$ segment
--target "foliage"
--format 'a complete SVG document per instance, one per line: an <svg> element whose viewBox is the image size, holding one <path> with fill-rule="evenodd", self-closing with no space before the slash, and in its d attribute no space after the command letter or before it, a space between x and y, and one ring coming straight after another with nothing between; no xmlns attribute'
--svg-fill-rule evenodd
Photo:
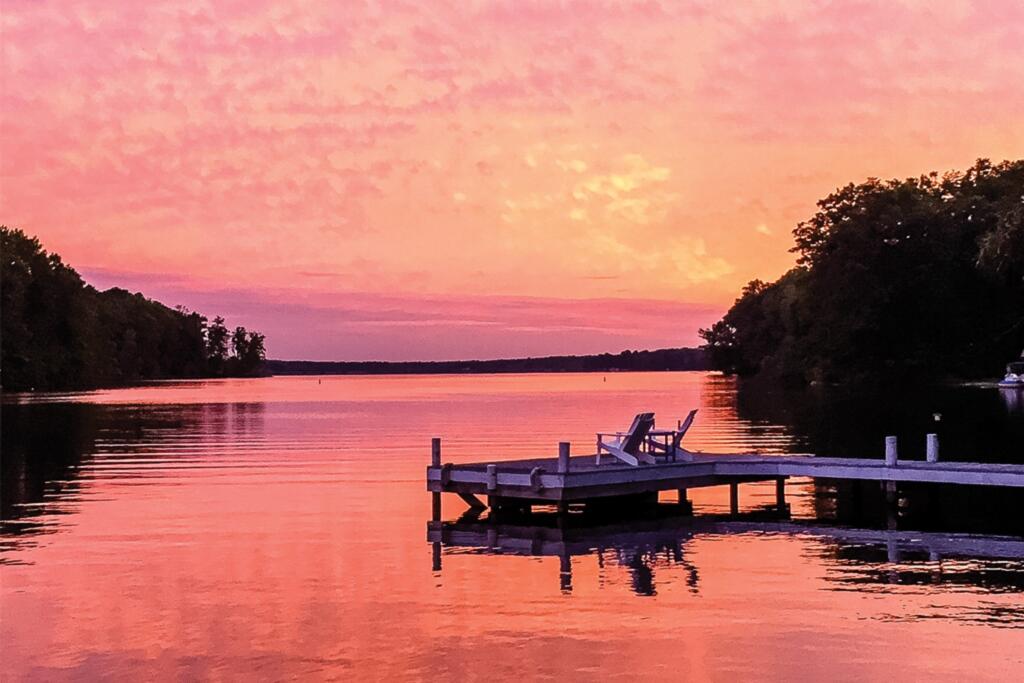
<svg viewBox="0 0 1024 683"><path fill-rule="evenodd" d="M749 374L764 372L803 381L932 380L941 378L991 376L1024 348L1024 160L994 164L981 159L966 172L887 181L872 179L858 185L849 184L818 202L818 212L794 229L798 265L774 283L751 282L721 321L701 333L714 366L730 373Z"/></svg>
<svg viewBox="0 0 1024 683"><path fill-rule="evenodd" d="M0 368L3 387L8 390L79 388L118 384L148 379L253 374L260 372L264 354L262 334L242 332L248 341L245 354L227 357L227 331L218 343L209 333L224 321L218 317L209 329L205 317L181 308L175 309L116 287L101 293L88 284L56 254L48 254L38 241L19 230L0 226ZM211 348L217 352L215 359L210 353Z"/></svg>
<svg viewBox="0 0 1024 683"><path fill-rule="evenodd" d="M447 361L359 361L339 362L271 360L266 362L267 369L274 374L288 375L341 374L406 374L469 373L588 372L691 370L704 370L708 368L706 354L699 348L677 348L645 351L624 351L618 354L608 354L488 360Z"/></svg>

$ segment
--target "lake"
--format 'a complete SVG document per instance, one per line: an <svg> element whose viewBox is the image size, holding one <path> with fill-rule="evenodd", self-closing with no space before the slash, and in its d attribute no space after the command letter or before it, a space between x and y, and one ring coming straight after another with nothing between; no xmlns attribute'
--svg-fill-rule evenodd
<svg viewBox="0 0 1024 683"><path fill-rule="evenodd" d="M1008 679L1024 670L1024 540L1019 493L904 490L898 531L887 531L877 492L791 479L786 489L793 519L772 518L773 483L741 485L740 517L730 518L727 486L691 491L697 517L627 520L608 528L578 529L570 552L550 555L469 542L436 548L426 541L431 502L423 481L432 436L442 436L445 462L556 454L558 441L571 440L574 453L592 452L595 430L624 429L637 411L656 411L660 424L672 424L694 406L701 410L684 443L690 449L881 457L883 436L896 433L907 458L923 458L925 432L938 431L949 459L1024 462L1024 412L1020 395L981 387L869 396L820 389L789 392L737 382L711 373L614 373L604 374L292 377L163 383L86 393L7 396L3 404L2 609L3 679L293 678L336 679L512 678L725 680L758 678L851 680L903 678ZM443 518L454 523L466 509L456 497L445 496Z"/></svg>

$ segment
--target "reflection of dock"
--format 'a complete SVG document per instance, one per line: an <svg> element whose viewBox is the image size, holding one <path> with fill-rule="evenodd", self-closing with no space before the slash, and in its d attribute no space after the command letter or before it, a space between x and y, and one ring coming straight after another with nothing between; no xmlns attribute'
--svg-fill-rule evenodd
<svg viewBox="0 0 1024 683"><path fill-rule="evenodd" d="M440 572L443 552L536 557L559 557L561 589L572 590L572 557L595 555L602 566L608 556L630 572L633 591L642 594L654 594L655 565L682 567L690 590L697 591L699 584L698 570L686 557L688 546L701 538L736 535L781 536L811 539L834 546L840 555L844 548L875 548L881 561L890 564L923 562L932 565L948 558L977 558L1024 561L1024 538L948 533L849 528L766 518L762 515L735 518L671 515L616 524L586 524L567 522L565 517L547 514L525 518L521 524L509 524L493 521L428 522L427 539L433 545L434 570ZM913 569L905 568L899 572L885 571L884 582L918 581ZM951 583L972 580L961 571L946 577ZM1014 586L1024 582L1015 572L1013 577L1002 577ZM933 567L928 575L935 579ZM674 506L660 506L664 511Z"/></svg>
<svg viewBox="0 0 1024 683"><path fill-rule="evenodd" d="M933 558L955 556L1008 559L1024 559L1024 538L950 533L851 528L784 521L679 517L614 525L568 528L523 525L493 524L486 521L468 522L428 522L428 542L438 542L444 547L475 549L488 553L530 556L571 556L591 554L606 548L636 548L678 545L698 536L721 536L743 534L782 535L812 537L835 543L884 546L899 557L905 554L926 555Z"/></svg>
<svg viewBox="0 0 1024 683"><path fill-rule="evenodd" d="M556 504L565 512L571 503L601 503L628 499L649 500L662 490L678 490L681 504L686 505L686 489L729 484L733 513L738 509L738 485L746 481L776 481L777 508L785 510L785 480L790 477L836 480L875 481L881 483L893 500L899 483L924 483L967 486L1024 487L1024 465L941 461L936 458L928 461L897 461L894 445L884 460L828 458L805 455L770 456L753 454L712 454L688 453L685 459L660 461L655 464L634 466L607 459L600 465L594 455L570 457L568 444L560 444L559 457L497 462L441 464L440 439L435 439L432 461L427 470L427 489L434 493L435 513L440 509L440 492L458 493L471 507L487 507L477 496L486 496L491 509L523 509L536 504Z"/></svg>
<svg viewBox="0 0 1024 683"><path fill-rule="evenodd" d="M490 553L529 556L569 556L591 554L606 548L627 549L681 544L692 536L694 519L677 516L659 520L641 520L628 523L594 526L576 526L497 524L477 521L461 522L429 522L428 527L428 540L447 546L462 548L476 548Z"/></svg>
<svg viewBox="0 0 1024 683"><path fill-rule="evenodd" d="M681 566L687 574L686 581L692 591L697 589L698 577L696 569L685 559L683 548L692 537L692 518L677 516L632 521L628 523L593 525L575 525L548 514L532 517L538 524L497 524L488 521L428 522L428 539L433 545L433 569L441 571L442 548L487 554L559 558L561 589L572 590L572 556L596 555L601 565L610 554L616 563L630 571L633 590L639 594L650 595L655 593L653 566L661 556L671 564Z"/></svg>

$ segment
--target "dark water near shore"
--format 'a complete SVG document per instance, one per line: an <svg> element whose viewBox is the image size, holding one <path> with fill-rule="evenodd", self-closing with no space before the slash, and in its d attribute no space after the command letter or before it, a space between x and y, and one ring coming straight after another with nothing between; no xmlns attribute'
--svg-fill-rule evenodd
<svg viewBox="0 0 1024 683"><path fill-rule="evenodd" d="M674 517L669 502L653 517L566 530L543 514L524 529L456 521L465 508L457 499L444 501L449 544L435 550L426 540L431 501L422 484L431 435L444 436L445 460L505 459L554 452L557 441L572 439L574 453L590 452L595 429L624 427L636 411L655 410L662 425L700 407L687 446L708 451L810 452L848 457L881 457L883 435L899 434L902 457L923 459L925 432L937 431L948 459L1024 463L1024 395L988 388L951 388L907 395L866 396L827 390L785 392L702 373L280 378L174 383L73 395L7 396L3 408L0 642L4 680L92 678L424 678L429 677L722 678L912 678L1007 679L1024 671L1024 534L1021 493L910 486L902 491L898 530L888 530L880 491L796 480L787 487L792 520L772 515L773 485L743 485L740 518L729 518L727 489L694 490L696 519Z"/></svg>

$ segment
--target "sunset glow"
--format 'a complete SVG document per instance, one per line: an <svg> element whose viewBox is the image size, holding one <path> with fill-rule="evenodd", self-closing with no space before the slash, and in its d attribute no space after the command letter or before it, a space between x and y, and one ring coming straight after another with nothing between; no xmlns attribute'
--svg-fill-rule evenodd
<svg viewBox="0 0 1024 683"><path fill-rule="evenodd" d="M262 330L270 357L320 359L431 359L583 353L697 344L696 328L715 322L750 278L774 279L793 264L790 230L827 194L845 182L969 166L977 157L1020 158L1024 149L1024 4L1012 0L981 2L732 3L466 2L292 3L41 2L10 0L3 11L2 222L37 236L98 287L120 286Z"/></svg>

